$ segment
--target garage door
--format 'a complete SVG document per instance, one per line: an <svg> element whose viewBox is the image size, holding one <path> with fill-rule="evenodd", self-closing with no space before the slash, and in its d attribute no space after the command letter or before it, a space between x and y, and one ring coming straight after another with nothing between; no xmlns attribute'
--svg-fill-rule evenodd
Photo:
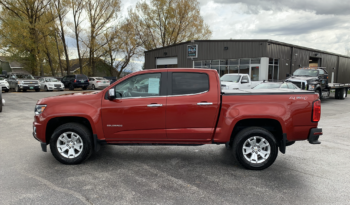
<svg viewBox="0 0 350 205"><path fill-rule="evenodd" d="M157 58L156 61L157 68L177 68L177 66L178 62L177 57L169 57L165 58Z"/></svg>

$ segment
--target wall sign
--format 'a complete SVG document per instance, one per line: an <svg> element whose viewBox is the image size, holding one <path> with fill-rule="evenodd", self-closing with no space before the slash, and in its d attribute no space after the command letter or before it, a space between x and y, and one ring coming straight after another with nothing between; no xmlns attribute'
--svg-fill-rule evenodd
<svg viewBox="0 0 350 205"><path fill-rule="evenodd" d="M198 56L198 45L187 45L187 58L197 58Z"/></svg>

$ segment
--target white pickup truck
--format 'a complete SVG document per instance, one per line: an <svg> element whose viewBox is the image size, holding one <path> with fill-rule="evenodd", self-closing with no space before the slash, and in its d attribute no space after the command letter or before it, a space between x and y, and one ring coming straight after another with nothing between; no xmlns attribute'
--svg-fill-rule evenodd
<svg viewBox="0 0 350 205"><path fill-rule="evenodd" d="M263 81L251 81L250 77L248 74L244 74L237 73L233 74L227 74L223 75L220 79L221 83L221 86L222 90L228 90L247 89L251 89L262 82Z"/></svg>

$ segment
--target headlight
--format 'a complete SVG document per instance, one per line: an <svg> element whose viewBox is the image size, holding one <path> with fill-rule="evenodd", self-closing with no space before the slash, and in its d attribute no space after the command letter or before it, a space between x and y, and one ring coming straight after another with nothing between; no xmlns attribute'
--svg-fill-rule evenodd
<svg viewBox="0 0 350 205"><path fill-rule="evenodd" d="M6 85L4 86L6 86L10 85L9 84L6 80L4 84Z"/></svg>
<svg viewBox="0 0 350 205"><path fill-rule="evenodd" d="M316 85L308 85L308 90L314 90L315 86Z"/></svg>
<svg viewBox="0 0 350 205"><path fill-rule="evenodd" d="M35 115L39 115L40 114L45 110L47 105L36 105L35 108Z"/></svg>

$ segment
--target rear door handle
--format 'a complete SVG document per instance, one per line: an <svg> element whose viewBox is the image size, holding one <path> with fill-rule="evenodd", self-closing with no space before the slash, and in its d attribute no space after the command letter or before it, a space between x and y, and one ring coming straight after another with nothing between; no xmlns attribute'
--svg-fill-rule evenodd
<svg viewBox="0 0 350 205"><path fill-rule="evenodd" d="M151 104L147 105L147 107L161 107L163 105L161 104Z"/></svg>
<svg viewBox="0 0 350 205"><path fill-rule="evenodd" d="M212 105L214 103L210 102L199 102L201 103L197 103L197 105L202 106L208 105Z"/></svg>

